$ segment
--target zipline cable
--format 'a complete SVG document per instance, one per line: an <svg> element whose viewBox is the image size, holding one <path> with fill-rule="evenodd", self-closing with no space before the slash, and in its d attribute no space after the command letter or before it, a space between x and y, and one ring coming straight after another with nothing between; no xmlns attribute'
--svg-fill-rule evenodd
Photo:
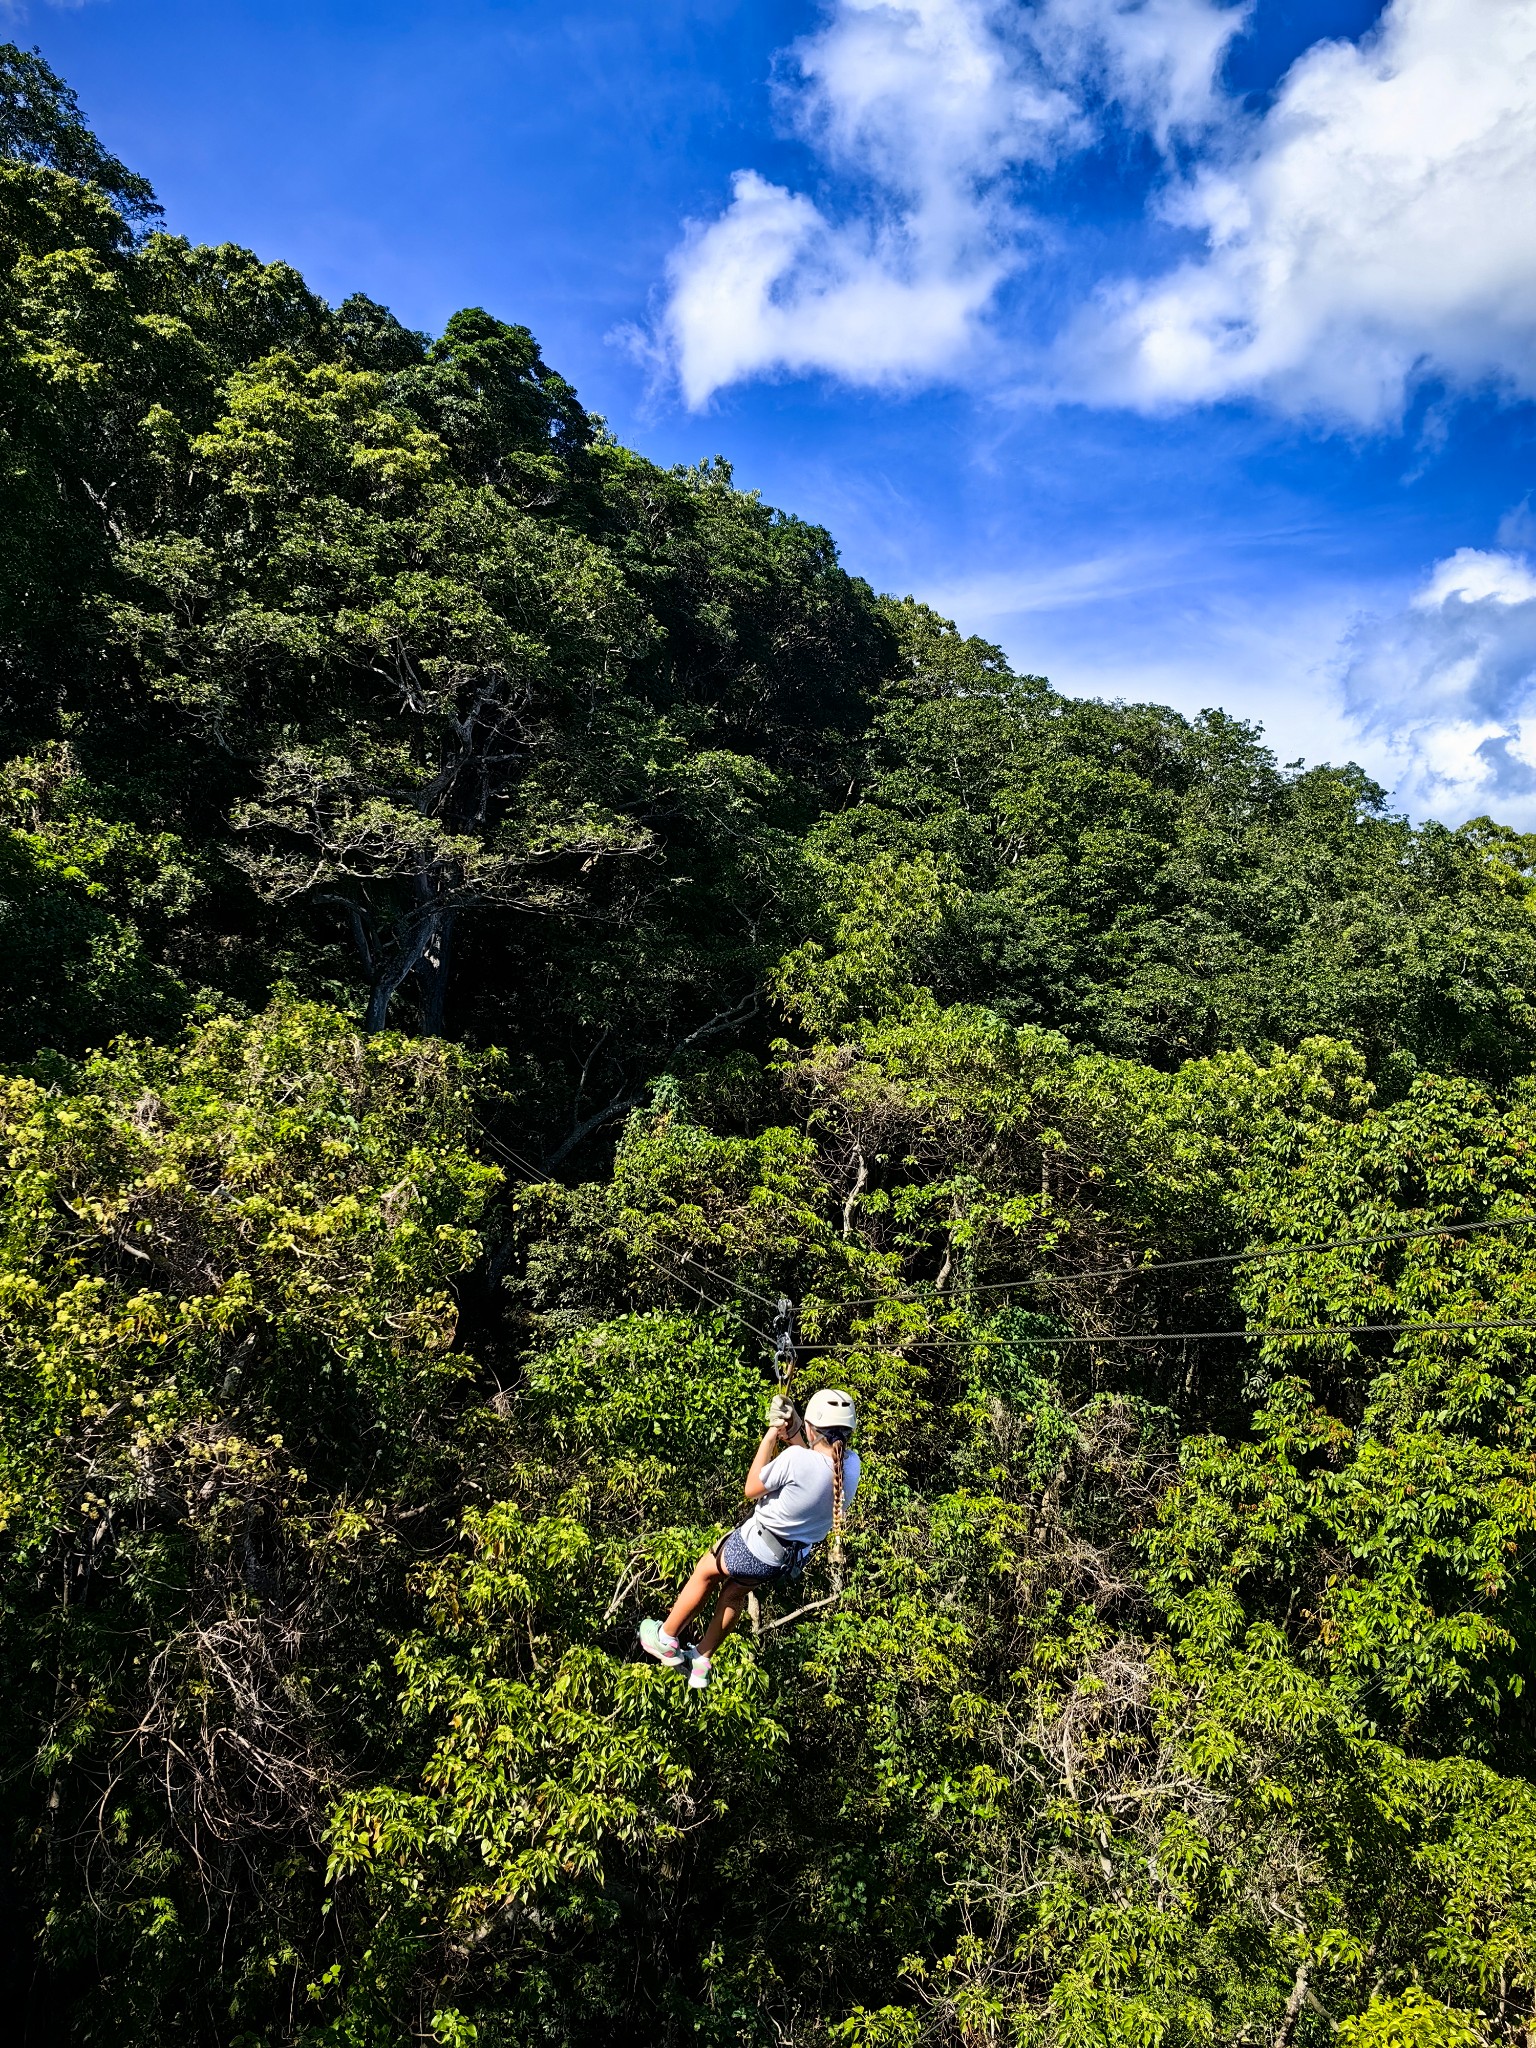
<svg viewBox="0 0 1536 2048"><path fill-rule="evenodd" d="M659 1268L665 1276L686 1287L708 1305L723 1313L736 1314L743 1327L760 1340L771 1351L775 1351L777 1346L775 1337L746 1321L735 1305L717 1300L680 1273L663 1265Z"/></svg>
<svg viewBox="0 0 1536 2048"><path fill-rule="evenodd" d="M973 1350L993 1344L1032 1344L1046 1347L1136 1345L1225 1340L1243 1342L1363 1334L1423 1334L1443 1331L1499 1333L1536 1332L1536 1320L1498 1321L1465 1319L1386 1323L1124 1333L1107 1333L1095 1336L1042 1333L983 1333L964 1339L917 1337L912 1341L925 1348ZM880 1349L878 1342L829 1344L801 1340L799 1350L826 1355ZM732 1313L730 1305L717 1300L682 1275L664 1267L662 1271L720 1312ZM742 1319L744 1328L772 1348L774 1341L770 1335Z"/></svg>
<svg viewBox="0 0 1536 2048"><path fill-rule="evenodd" d="M1142 1267L1100 1269L1068 1276L1076 1280L1110 1277L1139 1277L1144 1274L1221 1264L1243 1264L1306 1254L1317 1251L1348 1248L1534 1225L1536 1217L1529 1216L1425 1227L1411 1230L1376 1233L1297 1246L1272 1246L1245 1253L1166 1261ZM1012 1286L1019 1282L985 1283L988 1288Z"/></svg>
<svg viewBox="0 0 1536 2048"><path fill-rule="evenodd" d="M1488 1231L1536 1226L1536 1215L1374 1233L1292 1246L1270 1245L1252 1251L1089 1270L1083 1272L1030 1275L1004 1281L978 1283L970 1293L998 1292L1038 1285L1043 1278L1073 1281L1108 1279L1127 1280L1164 1272L1219 1265L1247 1264L1326 1251ZM836 1309L874 1305L922 1305L929 1296L885 1294L835 1299L807 1298L806 1307Z"/></svg>
<svg viewBox="0 0 1536 2048"><path fill-rule="evenodd" d="M1011 1338L993 1336L967 1340L926 1340L955 1348L976 1349L989 1342L1033 1342L1051 1346L1093 1344L1139 1344L1239 1339L1289 1338L1334 1335L1433 1333L1440 1330L1481 1330L1491 1333L1536 1330L1536 1322L1457 1322L1339 1325L1284 1329L1207 1332L1171 1332L1146 1335L1071 1336ZM1287 1247L1266 1247L1250 1253L1161 1262L1149 1266L1105 1269L1069 1277L1080 1279L1138 1277L1142 1274L1224 1264L1258 1263L1267 1259L1505 1228L1536 1222L1536 1218L1513 1218L1394 1232ZM1485 1592L1476 1603L1485 1609L1494 1598L1506 1599L1517 1581L1527 1576L1536 1558L1530 1555L1507 1573L1502 1587ZM482 1124L482 1132L493 1148L536 1183L544 1177L536 1166L499 1140ZM744 1282L735 1282L687 1254L689 1263L722 1285L735 1288L770 1308L776 1304ZM721 1313L734 1312L681 1275L663 1266L663 1272ZM848 1307L911 1299L883 1294L819 1305L830 1307ZM1356 1710L1388 1681L1383 1673L1355 1697ZM1030 1281L987 1283L973 1291L1004 1291ZM800 1348L824 1353L872 1347L804 1345ZM743 1325L767 1345L774 1341L751 1324ZM769 1625L775 1628L798 1618L803 1609Z"/></svg>
<svg viewBox="0 0 1536 2048"><path fill-rule="evenodd" d="M1125 1333L1096 1335L1029 1333L1018 1334L986 1333L963 1339L917 1336L913 1341L922 1347L973 1351L991 1344L1030 1344L1052 1349L1067 1346L1133 1346L1210 1341L1246 1342L1366 1334L1431 1334L1442 1331L1495 1333L1536 1332L1536 1320L1500 1321L1468 1320L1387 1323ZM836 1355L882 1348L878 1342L827 1344L803 1340L799 1347L803 1352ZM732 1313L731 1306L712 1297L685 1276L664 1266L661 1271L722 1313ZM772 1349L775 1339L742 1318L744 1328ZM1375 1243L1375 1237L1360 1242Z"/></svg>
<svg viewBox="0 0 1536 2048"><path fill-rule="evenodd" d="M733 1279L707 1266L692 1253L685 1253L685 1262L722 1285L748 1295L767 1308L777 1310L778 1304L777 1298L769 1297L742 1281Z"/></svg>
<svg viewBox="0 0 1536 2048"><path fill-rule="evenodd" d="M1244 1342L1363 1334L1432 1334L1439 1331L1482 1331L1489 1334L1536 1330L1536 1321L1496 1321L1444 1321L1106 1334L1098 1336L1032 1334L1005 1337L989 1334L967 1339L917 1338L929 1348L973 1350L989 1343L1031 1343L1050 1347L1092 1345L1141 1345L1173 1342L1228 1341ZM1338 1249L1347 1249L1533 1226L1536 1215L1378 1232L1293 1246L1273 1245L1242 1253L1203 1256L1139 1266L1103 1268L1062 1276L1071 1280L1130 1279L1163 1272L1256 1263ZM772 1350L776 1339L747 1321L731 1303L719 1301L683 1275L663 1265L662 1272L720 1313L736 1313L744 1328ZM719 1284L748 1295L766 1307L776 1307L774 1301L746 1283L716 1271L689 1253L686 1262ZM807 1304L830 1309L883 1304L920 1305L922 1297L881 1295ZM532 1174L538 1170L482 1125L483 1136L511 1163ZM871 1344L802 1342L799 1349L827 1354L879 1348ZM1000 1292L1039 1284L1040 1275L1000 1282L981 1283L970 1292Z"/></svg>
<svg viewBox="0 0 1536 2048"><path fill-rule="evenodd" d="M964 1340L917 1336L909 1341L926 1348L973 1350L989 1344L1030 1344L1053 1348L1068 1345L1140 1345L1213 1340L1245 1341L1342 1335L1428 1333L1443 1331L1475 1331L1487 1333L1522 1331L1536 1333L1536 1320L1490 1322L1482 1320L1442 1321L1189 1331L1179 1330L1135 1334L1115 1333L1093 1336L1032 1333L1017 1334L985 1333ZM881 1350L878 1339L863 1343L820 1344L804 1341L802 1350L827 1354Z"/></svg>
<svg viewBox="0 0 1536 2048"><path fill-rule="evenodd" d="M1536 1216L1522 1216L1368 1233L1354 1237L1316 1241L1300 1245L1272 1245L1238 1253L1209 1255L1137 1265L1125 1265L1052 1276L1077 1281L1103 1279L1131 1279L1159 1273L1221 1265L1257 1263L1337 1249L1349 1249L1536 1225ZM745 1282L712 1269L690 1252L683 1254L689 1264L718 1283L749 1295L764 1307L775 1308L775 1300ZM916 1305L924 1296L882 1294L815 1302L815 1306L839 1308L891 1303ZM541 1170L481 1124L482 1134L506 1160L537 1180L544 1178ZM969 1292L998 1292L1038 1284L1040 1274L1002 1281L978 1283Z"/></svg>
<svg viewBox="0 0 1536 2048"><path fill-rule="evenodd" d="M735 1304L719 1301L683 1274L658 1261L658 1267L663 1276L686 1288L709 1306L725 1313L739 1313ZM754 1330L752 1334L765 1334Z"/></svg>
<svg viewBox="0 0 1536 2048"><path fill-rule="evenodd" d="M548 1180L548 1175L544 1173L529 1160L504 1142L477 1116L476 1122L484 1139L494 1151L528 1177L530 1184L539 1186Z"/></svg>

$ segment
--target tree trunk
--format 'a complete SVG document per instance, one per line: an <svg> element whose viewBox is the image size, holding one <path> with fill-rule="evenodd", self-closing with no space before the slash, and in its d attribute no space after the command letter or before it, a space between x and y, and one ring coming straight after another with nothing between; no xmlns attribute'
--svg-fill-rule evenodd
<svg viewBox="0 0 1536 2048"><path fill-rule="evenodd" d="M392 971L387 975L376 977L371 989L363 1023L364 1032L370 1034L383 1030L387 1024L389 1007L399 983Z"/></svg>
<svg viewBox="0 0 1536 2048"><path fill-rule="evenodd" d="M854 1210L867 1184L868 1172L866 1161L861 1147L856 1147L857 1169L856 1177L844 1204L842 1220L842 1235L845 1241L850 1239L852 1235Z"/></svg>
<svg viewBox="0 0 1536 2048"><path fill-rule="evenodd" d="M422 1029L427 1035L440 1036L443 1032L450 969L451 951L455 914L451 909L439 913L417 969L418 981L422 991Z"/></svg>
<svg viewBox="0 0 1536 2048"><path fill-rule="evenodd" d="M369 1034L386 1028L390 1005L400 986L415 971L438 932L442 914L432 909L412 929L409 941L399 956L375 972L365 1016L364 1028Z"/></svg>

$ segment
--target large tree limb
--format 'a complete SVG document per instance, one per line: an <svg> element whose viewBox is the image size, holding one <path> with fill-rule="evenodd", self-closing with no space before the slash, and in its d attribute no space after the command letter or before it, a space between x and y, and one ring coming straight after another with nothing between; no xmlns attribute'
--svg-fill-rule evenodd
<svg viewBox="0 0 1536 2048"><path fill-rule="evenodd" d="M1289 2048L1303 2004L1306 2000L1309 1984L1311 1959L1305 1956L1298 1966L1292 1989L1279 2025L1274 2036L1273 2048Z"/></svg>
<svg viewBox="0 0 1536 2048"><path fill-rule="evenodd" d="M400 987L423 959L438 930L439 914L433 911L420 920L410 942L395 963L387 970L376 975L365 1014L364 1031L371 1033L385 1029L391 1001Z"/></svg>
<svg viewBox="0 0 1536 2048"><path fill-rule="evenodd" d="M560 1163L582 1140L600 1127L637 1106L645 1099L645 1090L613 1099L603 1108L576 1125L556 1149L547 1155L543 1163L546 1169L551 1169Z"/></svg>
<svg viewBox="0 0 1536 2048"><path fill-rule="evenodd" d="M647 1087L615 1097L603 1108L575 1125L558 1146L546 1156L543 1163L546 1170L551 1170L572 1152L586 1137L606 1123L640 1105L646 1099ZM677 1043L668 1055L668 1062L705 1039L743 1022L757 1011L759 994L755 990L724 1011L719 1012Z"/></svg>

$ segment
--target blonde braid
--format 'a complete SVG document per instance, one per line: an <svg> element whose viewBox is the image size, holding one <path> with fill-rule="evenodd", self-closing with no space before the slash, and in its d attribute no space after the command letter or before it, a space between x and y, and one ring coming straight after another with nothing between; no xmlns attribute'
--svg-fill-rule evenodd
<svg viewBox="0 0 1536 2048"><path fill-rule="evenodd" d="M844 1457L847 1443L837 1438L831 1444L833 1471L833 1518L831 1548L831 1559L835 1569L840 1571L843 1558L842 1539L845 1507L844 1496Z"/></svg>

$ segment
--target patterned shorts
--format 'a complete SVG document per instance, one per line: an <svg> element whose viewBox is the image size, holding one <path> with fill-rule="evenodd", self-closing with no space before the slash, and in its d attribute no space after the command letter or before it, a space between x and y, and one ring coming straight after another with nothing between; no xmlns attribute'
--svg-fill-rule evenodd
<svg viewBox="0 0 1536 2048"><path fill-rule="evenodd" d="M725 1570L735 1579L748 1585L761 1584L780 1577L788 1567L788 1562L773 1565L762 1559L748 1547L739 1529L730 1532L719 1547L716 1554Z"/></svg>

